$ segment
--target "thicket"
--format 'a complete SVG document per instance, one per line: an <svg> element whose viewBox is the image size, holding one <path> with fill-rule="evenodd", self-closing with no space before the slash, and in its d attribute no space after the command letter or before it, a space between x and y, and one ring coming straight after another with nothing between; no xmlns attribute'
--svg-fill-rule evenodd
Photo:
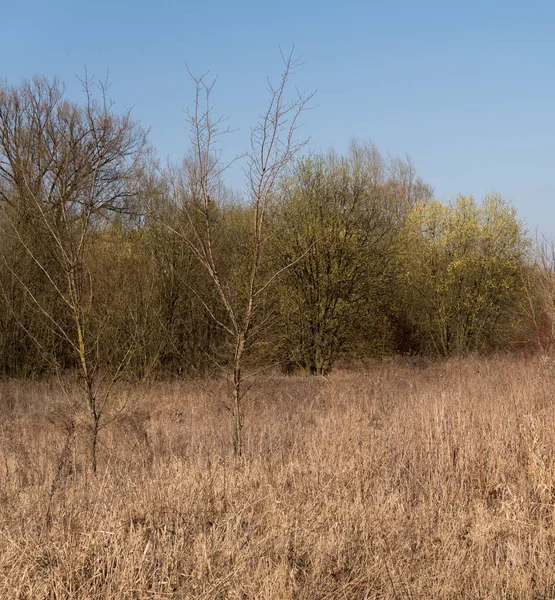
<svg viewBox="0 0 555 600"><path fill-rule="evenodd" d="M254 261L259 285L249 322L247 369L271 366L326 375L339 360L398 354L442 356L550 348L553 325L553 252L531 240L511 203L495 195L480 201L461 196L446 204L434 199L432 188L419 177L411 160L385 157L374 145L354 141L346 154L286 153L269 188L258 199L251 186L244 194L227 189L211 141L205 149L211 190L202 189L201 154L192 152L181 163L162 168L154 159L145 134L129 114L118 114L107 99L105 89L85 80L83 104L67 101L61 83L36 78L17 87L0 86L0 376L31 377L51 372L79 372L93 420L99 419L99 393L108 393L124 372L134 378L205 375L229 366L233 360L229 330L248 301ZM222 287L214 285L216 272Z"/></svg>

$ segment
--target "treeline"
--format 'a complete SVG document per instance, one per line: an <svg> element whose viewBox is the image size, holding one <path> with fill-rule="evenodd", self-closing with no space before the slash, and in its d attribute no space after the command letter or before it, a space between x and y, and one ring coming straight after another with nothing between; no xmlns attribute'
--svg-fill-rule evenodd
<svg viewBox="0 0 555 600"><path fill-rule="evenodd" d="M138 378L205 375L230 365L242 320L236 307L245 307L249 368L279 365L283 370L325 374L341 359L399 354L444 356L525 349L546 351L551 342L553 325L553 265L547 245L540 252L528 235L510 202L493 195L478 203L471 197L459 197L446 204L433 199L432 187L422 181L409 159L387 158L372 144L353 142L347 154L289 153L274 163L276 178L269 179L267 167L252 162L262 187L254 192L258 205L225 188L216 153L201 155L193 149L181 164L162 168L154 157L143 130L128 115L115 112L101 86L84 80L84 103L68 102L60 82L36 79L16 87L0 86L0 377L30 377L54 371L81 369L85 381L109 372L114 380L124 371ZM197 141L212 127L202 116L195 121ZM211 178L198 176L203 167Z"/></svg>

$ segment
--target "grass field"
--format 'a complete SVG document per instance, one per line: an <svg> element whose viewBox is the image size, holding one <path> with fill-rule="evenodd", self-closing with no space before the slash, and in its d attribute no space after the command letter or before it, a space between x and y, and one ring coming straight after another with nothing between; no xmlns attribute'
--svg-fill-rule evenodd
<svg viewBox="0 0 555 600"><path fill-rule="evenodd" d="M466 359L439 363L381 362L355 372L338 372L327 379L279 376L260 378L249 393L246 409L244 458L235 461L230 453L231 420L223 405L226 391L224 382L165 383L134 390L128 409L108 424L99 437L99 474L94 478L88 470L86 430L73 417L56 383L4 382L0 386L0 598L29 600L82 598L131 599L456 598L555 598L555 367L548 361L500 358L485 360Z"/></svg>

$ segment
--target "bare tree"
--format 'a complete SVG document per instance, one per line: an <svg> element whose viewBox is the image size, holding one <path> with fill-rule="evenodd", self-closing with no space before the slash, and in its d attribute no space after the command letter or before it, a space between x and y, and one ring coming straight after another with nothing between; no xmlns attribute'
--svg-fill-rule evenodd
<svg viewBox="0 0 555 600"><path fill-rule="evenodd" d="M546 236L537 235L532 248L532 254L528 263L522 270L522 280L523 290L522 313L532 327L533 342L542 353L549 354L552 350L553 342L555 338L555 240Z"/></svg>
<svg viewBox="0 0 555 600"><path fill-rule="evenodd" d="M48 305L22 272L4 254L0 257L15 281L24 291L29 303L48 327L72 352L78 367L79 383L85 397L90 417L92 470L96 472L97 440L106 408L116 385L129 362L132 352L132 343L121 351L117 364L109 372L101 368L103 319L95 309L95 283L88 266L90 245L94 235L106 225L114 212L125 213L136 195L135 175L145 144L144 132L132 121L128 112L120 116L116 115L107 96L108 86L85 77L82 81L85 102L83 107L64 100L64 88L59 83L40 78L24 82L20 88L0 87L0 224L2 235L9 237L17 247L27 255L44 283L54 294L58 302L56 306ZM35 238L42 238L47 249L46 253L37 251ZM56 357L49 355L43 358L56 364Z"/></svg>
<svg viewBox="0 0 555 600"><path fill-rule="evenodd" d="M265 252L269 234L269 209L275 197L278 178L287 166L308 141L296 139L300 117L314 93L302 93L295 89L291 98L289 93L291 79L300 62L292 53L282 56L284 66L279 83L275 86L268 80L269 101L265 111L251 130L250 149L244 156L246 160L245 172L251 221L245 268L240 293L236 293L227 278L229 274L221 269L217 249L217 227L218 213L225 204L225 190L223 186L223 175L230 163L223 165L218 145L222 136L229 132L224 119L214 117L211 99L216 80L209 80L207 74L197 76L190 72L196 90L194 106L187 116L192 155L185 162L185 180L180 192L180 201L187 218L187 227L180 232L200 264L208 274L222 308L222 317L205 304L205 308L230 337L232 349L230 371L232 382L233 447L236 457L243 453L243 437L242 401L245 393L244 365L250 342L256 333L257 320L264 295L286 267L270 272L265 267Z"/></svg>

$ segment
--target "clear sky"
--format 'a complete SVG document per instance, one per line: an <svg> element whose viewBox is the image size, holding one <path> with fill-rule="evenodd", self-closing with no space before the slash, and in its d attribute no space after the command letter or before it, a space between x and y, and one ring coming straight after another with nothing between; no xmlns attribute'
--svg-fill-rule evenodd
<svg viewBox="0 0 555 600"><path fill-rule="evenodd" d="M512 199L529 226L555 235L555 1L405 1L260 1L98 0L0 1L0 76L15 84L35 74L56 75L66 82L70 98L79 99L76 75L87 71L103 78L110 71L111 96L121 108L132 106L134 117L151 130L150 139L161 155L177 159L188 147L182 112L193 100L185 62L198 72L208 69L220 76L214 100L218 111L231 117L230 124L239 130L225 143L228 156L240 151L248 139L249 127L265 104L265 77L280 74L279 44L287 50L294 44L306 62L295 81L303 89L317 89L316 108L306 115L304 133L312 137L314 150L345 150L351 137L374 141L385 154L411 155L421 176L434 187L436 196L444 200L462 193L481 197L492 190ZM230 174L235 186L240 181L240 171Z"/></svg>

